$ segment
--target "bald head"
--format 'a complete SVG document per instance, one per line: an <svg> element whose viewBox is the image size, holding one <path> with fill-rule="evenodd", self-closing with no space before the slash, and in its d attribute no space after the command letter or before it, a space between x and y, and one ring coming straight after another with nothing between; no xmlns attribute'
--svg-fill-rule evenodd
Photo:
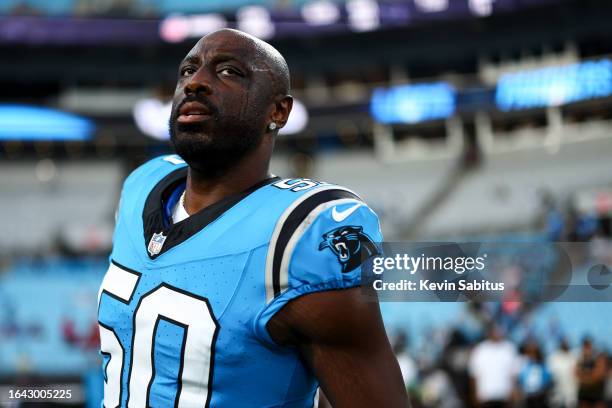
<svg viewBox="0 0 612 408"><path fill-rule="evenodd" d="M171 138L177 152L193 169L197 169L201 174L217 175L235 166L247 157L259 157L262 164L268 162L274 145L272 138L286 123L292 107L292 98L289 94L289 73L287 65L281 54L269 44L248 34L236 30L224 29L209 34L200 39L180 64L170 123Z"/></svg>
<svg viewBox="0 0 612 408"><path fill-rule="evenodd" d="M262 40L247 33L233 29L226 28L212 32L201 38L191 51L190 54L203 46L210 41L214 42L219 41L239 47L251 54L251 69L254 71L262 71L267 73L276 94L285 95L289 94L290 90L290 76L288 66L284 58L277 49L270 44Z"/></svg>

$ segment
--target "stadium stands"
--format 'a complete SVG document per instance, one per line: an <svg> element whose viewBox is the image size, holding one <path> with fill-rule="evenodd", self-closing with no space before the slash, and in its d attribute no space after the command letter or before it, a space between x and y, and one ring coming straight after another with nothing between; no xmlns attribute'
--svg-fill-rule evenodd
<svg viewBox="0 0 612 408"><path fill-rule="evenodd" d="M528 242L577 241L584 257L574 265L570 284L593 290L592 266L610 263L612 224L612 63L612 4L604 1L386 1L226 0L222 1L126 0L0 0L0 56L11 63L1 65L2 106L46 107L82 116L92 125L88 137L78 141L61 138L15 137L7 125L0 134L0 398L7 384L34 375L41 384L54 384L66 380L85 385L84 377L99 365L95 299L105 269L122 181L133 168L151 157L170 152L167 140L167 107L173 91L178 62L210 24L201 13L222 13L224 25L238 26L237 9L246 5L266 6L277 27L295 30L270 39L286 56L292 71L293 92L308 112L303 130L279 136L271 171L279 176L312 178L347 186L362 196L379 215L386 241ZM491 323L500 324L515 345L536 340L548 356L565 337L575 349L585 335L593 337L597 350L612 351L611 302L554 302L529 304L505 300L501 302L471 303L382 302L381 307L391 337L407 332L407 355L415 361L414 397L424 407L434 373L456 363L464 376L469 354ZM359 31L349 20L349 9L377 11L381 26ZM338 11L340 20L327 24L310 15L296 30L304 4ZM171 38L163 35L164 17L187 14L190 31ZM151 138L135 123L133 107L140 103L153 108L143 116L159 134ZM95 19L98 36L88 37L74 29ZM111 38L115 23L130 29ZM546 81L548 69L554 71L554 80ZM459 398L469 393L457 385Z"/></svg>

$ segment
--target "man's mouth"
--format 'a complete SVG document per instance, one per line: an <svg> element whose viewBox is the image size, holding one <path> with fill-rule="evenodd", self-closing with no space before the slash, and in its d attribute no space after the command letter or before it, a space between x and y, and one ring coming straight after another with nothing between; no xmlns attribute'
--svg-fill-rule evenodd
<svg viewBox="0 0 612 408"><path fill-rule="evenodd" d="M209 108L202 104L197 102L187 102L182 105L179 110L179 115L177 118L177 122L182 123L191 123L203 121L208 119L212 116Z"/></svg>

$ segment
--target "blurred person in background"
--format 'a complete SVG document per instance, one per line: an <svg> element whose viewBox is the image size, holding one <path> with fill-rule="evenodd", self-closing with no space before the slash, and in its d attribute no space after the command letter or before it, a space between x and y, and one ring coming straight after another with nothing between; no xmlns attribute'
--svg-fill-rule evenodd
<svg viewBox="0 0 612 408"><path fill-rule="evenodd" d="M592 340L588 337L582 340L582 347L580 355L578 359L575 372L578 380L578 404L579 408L601 408L605 407L604 398L606 375L607 377L607 358L604 354L599 352L593 347Z"/></svg>
<svg viewBox="0 0 612 408"><path fill-rule="evenodd" d="M448 373L448 369L443 363L436 367L426 370L423 374L423 379L421 387L421 401L424 407L447 408L458 408L462 407L462 402L457 395L456 390Z"/></svg>
<svg viewBox="0 0 612 408"><path fill-rule="evenodd" d="M560 341L559 348L549 356L548 365L552 376L553 384L551 399L552 405L559 408L572 408L576 406L577 398L577 381L575 373L577 360L575 353L571 351L568 341L565 338Z"/></svg>
<svg viewBox="0 0 612 408"><path fill-rule="evenodd" d="M393 345L393 350L399 364L405 386L409 389L416 384L418 372L417 366L408 349L408 335L402 330L397 336Z"/></svg>
<svg viewBox="0 0 612 408"><path fill-rule="evenodd" d="M464 333L463 321L459 326L450 332L447 344L442 353L442 360L454 387L455 394L461 401L461 406L469 406L470 400L470 377L468 371L468 365L472 342Z"/></svg>
<svg viewBox="0 0 612 408"><path fill-rule="evenodd" d="M552 192L546 189L543 189L538 192L540 201L540 224L542 224L545 233L549 241L558 241L562 239L565 225L565 221L563 213L556 202L554 195Z"/></svg>
<svg viewBox="0 0 612 408"><path fill-rule="evenodd" d="M525 360L520 369L518 377L518 385L520 393L524 399L526 408L544 408L549 406L548 395L552 381L550 372L545 362L539 345L534 342L530 342L525 345L524 351L526 356Z"/></svg>
<svg viewBox="0 0 612 408"><path fill-rule="evenodd" d="M472 382L472 388L475 402L478 407L487 408L499 408L508 407L511 402L520 361L516 348L513 343L507 340L499 327L495 325L490 325L487 331L487 338L475 346L470 357L468 367Z"/></svg>
<svg viewBox="0 0 612 408"><path fill-rule="evenodd" d="M605 392L604 390L606 406L611 408L612 404L612 356L608 352L607 357L607 373L605 383Z"/></svg>

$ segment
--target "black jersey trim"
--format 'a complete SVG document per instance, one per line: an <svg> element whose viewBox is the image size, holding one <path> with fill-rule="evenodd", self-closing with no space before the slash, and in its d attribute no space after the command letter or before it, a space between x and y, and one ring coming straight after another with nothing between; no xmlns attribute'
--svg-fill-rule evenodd
<svg viewBox="0 0 612 408"><path fill-rule="evenodd" d="M252 193L260 188L280 179L279 177L272 177L262 181L239 193L234 194L201 210L182 221L166 226L164 222L164 204L177 186L184 182L187 176L187 168L183 167L170 173L157 183L146 199L142 215L143 219L145 250L150 259L154 259L193 236L218 218L224 213ZM166 237L160 252L153 255L146 250L154 233L161 233Z"/></svg>
<svg viewBox="0 0 612 408"><path fill-rule="evenodd" d="M307 198L292 211L284 222L275 244L274 253L272 264L272 283L274 298L281 294L280 275L281 265L285 250L291 238L299 226L310 213L318 206L326 202L347 198L362 201L359 197L352 192L342 189L328 189L315 194Z"/></svg>

